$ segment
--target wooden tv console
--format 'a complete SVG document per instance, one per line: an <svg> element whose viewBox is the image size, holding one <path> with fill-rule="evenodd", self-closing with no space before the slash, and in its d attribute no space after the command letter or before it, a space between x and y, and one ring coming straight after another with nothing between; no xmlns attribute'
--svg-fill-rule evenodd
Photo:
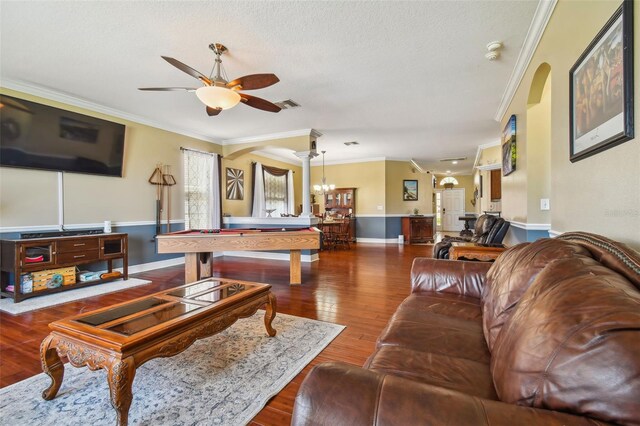
<svg viewBox="0 0 640 426"><path fill-rule="evenodd" d="M99 284L121 278L128 279L128 235L124 233L99 234L7 240L0 240L0 269L1 275L0 296L13 298L16 303L28 298ZM114 259L122 259L123 276L82 282L76 276L76 283L55 288L48 288L23 294L21 287L21 276L24 274L75 266L103 261L107 262L109 272L113 272L113 263ZM13 285L13 292L7 289L8 285ZM41 256L42 260L33 261Z"/></svg>

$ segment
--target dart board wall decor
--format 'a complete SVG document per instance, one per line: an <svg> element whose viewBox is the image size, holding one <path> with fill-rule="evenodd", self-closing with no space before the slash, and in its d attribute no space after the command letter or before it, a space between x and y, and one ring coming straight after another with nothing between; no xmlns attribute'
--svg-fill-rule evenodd
<svg viewBox="0 0 640 426"><path fill-rule="evenodd" d="M231 168L226 168L226 199L231 200L244 200L244 170Z"/></svg>

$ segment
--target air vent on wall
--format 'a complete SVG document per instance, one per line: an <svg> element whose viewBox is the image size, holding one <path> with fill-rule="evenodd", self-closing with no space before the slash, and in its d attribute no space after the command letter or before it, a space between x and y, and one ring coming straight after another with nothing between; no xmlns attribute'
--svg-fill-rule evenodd
<svg viewBox="0 0 640 426"><path fill-rule="evenodd" d="M288 109L300 107L301 105L291 99L288 99L283 101L274 103L283 109Z"/></svg>
<svg viewBox="0 0 640 426"><path fill-rule="evenodd" d="M355 141L352 141L348 142L344 142L344 145L349 146L355 145L359 145L359 142Z"/></svg>

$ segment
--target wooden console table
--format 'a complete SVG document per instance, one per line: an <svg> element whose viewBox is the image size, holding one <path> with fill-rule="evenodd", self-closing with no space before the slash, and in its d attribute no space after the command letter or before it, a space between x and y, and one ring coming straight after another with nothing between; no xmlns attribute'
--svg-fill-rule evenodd
<svg viewBox="0 0 640 426"><path fill-rule="evenodd" d="M13 298L16 303L28 298L108 282L118 278L128 279L128 235L124 233L101 233L97 234L8 240L0 240L0 269L2 275L0 296ZM123 272L120 276L111 278L99 279L83 282L77 280L71 285L65 284L56 288L34 289L30 292L22 292L21 275L68 267L74 267L106 260L108 267L108 272L113 272L113 261L118 259L122 260ZM13 285L13 290L7 289L9 285ZM71 275L75 276L74 270Z"/></svg>
<svg viewBox="0 0 640 426"><path fill-rule="evenodd" d="M431 216L408 216L401 218L402 233L404 237L405 242L409 244L416 243L420 243L433 242L435 233L434 218Z"/></svg>
<svg viewBox="0 0 640 426"><path fill-rule="evenodd" d="M211 336L229 327L239 319L251 316L261 307L267 305L264 320L268 335L273 337L276 333L271 324L276 314L276 300L267 284L212 278L159 292L154 294L54 322L49 325L51 332L41 343L41 361L43 370L52 380L52 384L41 394L46 401L55 398L63 380L64 368L61 358L66 356L74 367L87 366L90 370L107 369L111 403L117 414L117 424L121 426L127 425L129 409L133 398L132 389L136 368L153 358L174 356L184 351L197 340Z"/></svg>
<svg viewBox="0 0 640 426"><path fill-rule="evenodd" d="M500 254L506 250L506 247L477 244L478 243L457 242L453 242L451 247L449 250L449 259L455 260L459 260L463 258L468 260L489 261L494 261Z"/></svg>

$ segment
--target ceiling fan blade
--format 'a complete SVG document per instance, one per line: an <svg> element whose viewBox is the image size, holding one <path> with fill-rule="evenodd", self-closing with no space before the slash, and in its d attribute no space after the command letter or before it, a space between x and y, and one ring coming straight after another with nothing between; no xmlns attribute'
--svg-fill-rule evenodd
<svg viewBox="0 0 640 426"><path fill-rule="evenodd" d="M254 74L237 78L226 85L229 88L237 88L241 90L253 90L268 87L280 81L278 77L274 74Z"/></svg>
<svg viewBox="0 0 640 426"><path fill-rule="evenodd" d="M196 90L196 88L182 87L148 87L146 88L138 88L138 90L147 91L187 91L191 92Z"/></svg>
<svg viewBox="0 0 640 426"><path fill-rule="evenodd" d="M172 65L184 72L208 85L212 85L214 83L210 79L201 73L185 64L173 58L165 56L160 56Z"/></svg>
<svg viewBox="0 0 640 426"><path fill-rule="evenodd" d="M243 93L239 93L242 102L249 106L266 111L277 113L282 109L275 104L261 98L249 95Z"/></svg>
<svg viewBox="0 0 640 426"><path fill-rule="evenodd" d="M215 116L219 114L222 110L220 109L212 108L207 106L206 109L207 114L210 116Z"/></svg>

